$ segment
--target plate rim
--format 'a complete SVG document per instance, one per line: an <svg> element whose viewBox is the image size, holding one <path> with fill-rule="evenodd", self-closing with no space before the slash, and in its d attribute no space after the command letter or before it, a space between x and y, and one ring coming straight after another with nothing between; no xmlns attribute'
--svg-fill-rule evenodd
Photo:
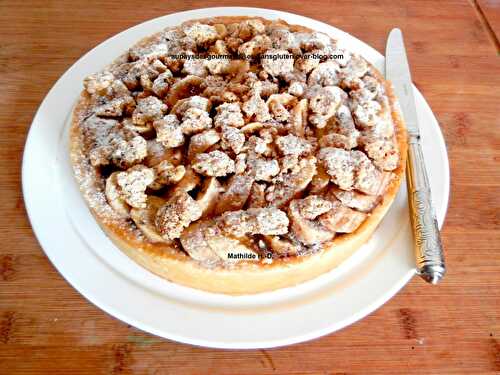
<svg viewBox="0 0 500 375"><path fill-rule="evenodd" d="M317 338L345 327L370 314L384 304L398 292L414 276L414 270L409 272L388 290L378 299L344 321L337 322L323 329L310 331L306 334L290 338L268 341L260 343L250 341L251 345L207 341L183 337L173 334L167 335L163 332L159 332L155 327L146 325L141 322L126 316L112 307L106 305L86 291L81 285L77 285L64 274L52 257L45 249L41 242L37 227L34 221L34 215L27 184L28 178L27 161L30 156L27 152L33 140L34 127L47 100L77 63L103 44L126 33L130 33L134 29L147 23L157 22L166 17L182 14L187 15L193 13L204 12L208 13L216 11L221 13L232 11L249 13L256 12L271 12L271 18L282 17L296 17L325 26L332 27L340 32L348 35L379 54L376 50L356 37L322 21L296 14L272 9L248 7L210 7L166 14L140 23L118 33L103 41L91 49L71 65L59 78L50 89L38 108L33 118L25 143L22 161L22 192L25 203L27 215L36 238L45 254L64 279L83 296L92 303L110 315L147 332L176 341L189 344L207 347L233 349L268 348L289 345ZM438 213L439 226L442 226L449 203L450 179L449 161L443 135L440 127L438 125L437 130L439 134L440 151L446 172L445 179L444 199ZM417 95L421 96L429 112L435 117L428 104L418 90L414 87ZM207 18L214 15L206 15Z"/></svg>

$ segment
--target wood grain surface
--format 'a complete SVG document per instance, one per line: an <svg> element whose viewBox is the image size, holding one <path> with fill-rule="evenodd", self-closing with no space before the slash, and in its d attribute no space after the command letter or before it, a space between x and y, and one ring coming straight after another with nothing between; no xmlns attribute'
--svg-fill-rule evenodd
<svg viewBox="0 0 500 375"><path fill-rule="evenodd" d="M498 32L499 1L307 1L157 1L124 2L120 1L2 1L0 8L0 374L116 374L120 373L177 374L363 374L385 373L406 374L500 374L500 112L500 58L484 22L496 22L489 27ZM84 53L105 39L133 25L164 14L195 8L225 5L269 7L305 15L339 27L383 52L389 29L398 25L404 31L415 82L436 114L445 136L451 165L451 198L443 235L449 271L442 285L433 288L416 278L388 303L365 319L336 333L310 342L272 350L226 351L194 347L164 340L142 332L111 317L87 301L62 278L48 260L34 236L27 218L22 198L20 170L24 143L35 111L56 79ZM482 18L474 6L485 6Z"/></svg>

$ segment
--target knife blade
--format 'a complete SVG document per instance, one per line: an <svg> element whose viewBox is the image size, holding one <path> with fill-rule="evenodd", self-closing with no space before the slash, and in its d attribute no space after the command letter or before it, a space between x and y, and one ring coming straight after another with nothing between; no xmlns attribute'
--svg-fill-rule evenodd
<svg viewBox="0 0 500 375"><path fill-rule="evenodd" d="M425 281L434 284L438 283L443 277L446 271L440 234L432 203L431 192L420 142L420 131L414 96L410 70L401 30L395 28L389 33L386 49L386 78L392 82L395 94L399 101L408 134L408 153L406 173L409 205L414 241L417 272Z"/></svg>

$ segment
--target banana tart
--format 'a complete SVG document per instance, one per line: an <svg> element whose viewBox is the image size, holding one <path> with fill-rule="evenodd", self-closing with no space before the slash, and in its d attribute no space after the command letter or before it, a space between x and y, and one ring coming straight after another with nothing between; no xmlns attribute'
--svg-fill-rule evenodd
<svg viewBox="0 0 500 375"><path fill-rule="evenodd" d="M176 283L207 291L230 294L250 294L296 285L331 270L348 257L369 239L393 201L404 172L406 149L405 130L391 86L370 63L327 35L300 26L259 18L220 17L190 21L167 29L140 41L103 70L87 77L83 83L84 89L73 112L70 145L71 158L76 179L93 216L112 241L132 259L155 274Z"/></svg>

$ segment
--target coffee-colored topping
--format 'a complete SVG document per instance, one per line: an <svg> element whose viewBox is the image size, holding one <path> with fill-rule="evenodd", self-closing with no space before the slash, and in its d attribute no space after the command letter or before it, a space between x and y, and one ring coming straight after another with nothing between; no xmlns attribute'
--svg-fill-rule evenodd
<svg viewBox="0 0 500 375"><path fill-rule="evenodd" d="M353 112L355 118L358 125L362 127L373 127L376 123L380 121L379 114L382 108L380 104L376 101L371 100L371 101L364 102L360 103L356 103Z"/></svg>
<svg viewBox="0 0 500 375"><path fill-rule="evenodd" d="M160 74L154 81L152 85L151 90L159 97L164 97L168 92L170 85L173 81L173 76L171 71L170 70L166 70L166 71Z"/></svg>
<svg viewBox="0 0 500 375"><path fill-rule="evenodd" d="M280 122L287 121L291 115L289 111L296 105L297 99L291 94L284 93L282 94L272 94L268 99L266 103L268 106L270 112L275 120Z"/></svg>
<svg viewBox="0 0 500 375"><path fill-rule="evenodd" d="M329 86L322 88L317 88L310 91L307 95L309 98L309 108L312 114L309 117L309 121L317 127L322 128L326 126L327 122L337 111L342 102L347 96L343 90L336 86Z"/></svg>
<svg viewBox="0 0 500 375"><path fill-rule="evenodd" d="M371 158L376 166L383 170L390 171L396 169L399 164L400 155L398 150L395 144L388 140L381 138L375 138L369 137L362 140L364 149L369 157Z"/></svg>
<svg viewBox="0 0 500 375"><path fill-rule="evenodd" d="M333 183L334 183L344 190L351 190L354 183L354 173L355 165L351 155L348 151L338 148L327 147L320 150L318 157L326 171L330 176Z"/></svg>
<svg viewBox="0 0 500 375"><path fill-rule="evenodd" d="M288 89L288 93L297 97L300 97L304 95L306 88L307 87L305 83L297 81L292 81L289 86Z"/></svg>
<svg viewBox="0 0 500 375"><path fill-rule="evenodd" d="M184 28L183 30L187 37L193 40L198 45L205 45L210 42L214 42L218 37L218 33L216 28L205 24L196 23L192 25Z"/></svg>
<svg viewBox="0 0 500 375"><path fill-rule="evenodd" d="M187 110L191 108L196 108L206 112L209 112L211 108L211 104L209 99L199 96L195 95L187 98L182 99L177 101L170 112L182 118L182 117Z"/></svg>
<svg viewBox="0 0 500 375"><path fill-rule="evenodd" d="M242 55L250 56L254 56L263 53L271 47L272 43L268 36L264 35L257 35L249 41L244 43L238 47L238 53Z"/></svg>
<svg viewBox="0 0 500 375"><path fill-rule="evenodd" d="M268 107L266 103L260 96L259 90L252 89L252 93L250 97L244 102L242 108L246 115L252 118L255 118L255 121L264 122L270 120L271 118Z"/></svg>
<svg viewBox="0 0 500 375"><path fill-rule="evenodd" d="M268 73L272 76L276 77L292 71L294 63L293 56L289 52L285 50L275 49L270 49L263 53L263 57L261 59L262 68Z"/></svg>
<svg viewBox="0 0 500 375"><path fill-rule="evenodd" d="M332 86L336 87L340 82L340 66L335 61L329 60L319 64L310 74L307 81L308 85L312 87L312 86L316 85L325 86Z"/></svg>
<svg viewBox="0 0 500 375"><path fill-rule="evenodd" d="M351 151L351 156L354 162L356 175L353 187L358 190L366 194L372 195L376 195L378 193L380 184L383 178L382 172L376 168L372 161L361 151Z"/></svg>
<svg viewBox="0 0 500 375"><path fill-rule="evenodd" d="M95 108L95 114L99 116L108 117L119 117L123 115L124 111L128 108L133 108L135 105L135 100L129 95L125 95L127 96L123 96L110 99L107 99L104 104L100 105Z"/></svg>

